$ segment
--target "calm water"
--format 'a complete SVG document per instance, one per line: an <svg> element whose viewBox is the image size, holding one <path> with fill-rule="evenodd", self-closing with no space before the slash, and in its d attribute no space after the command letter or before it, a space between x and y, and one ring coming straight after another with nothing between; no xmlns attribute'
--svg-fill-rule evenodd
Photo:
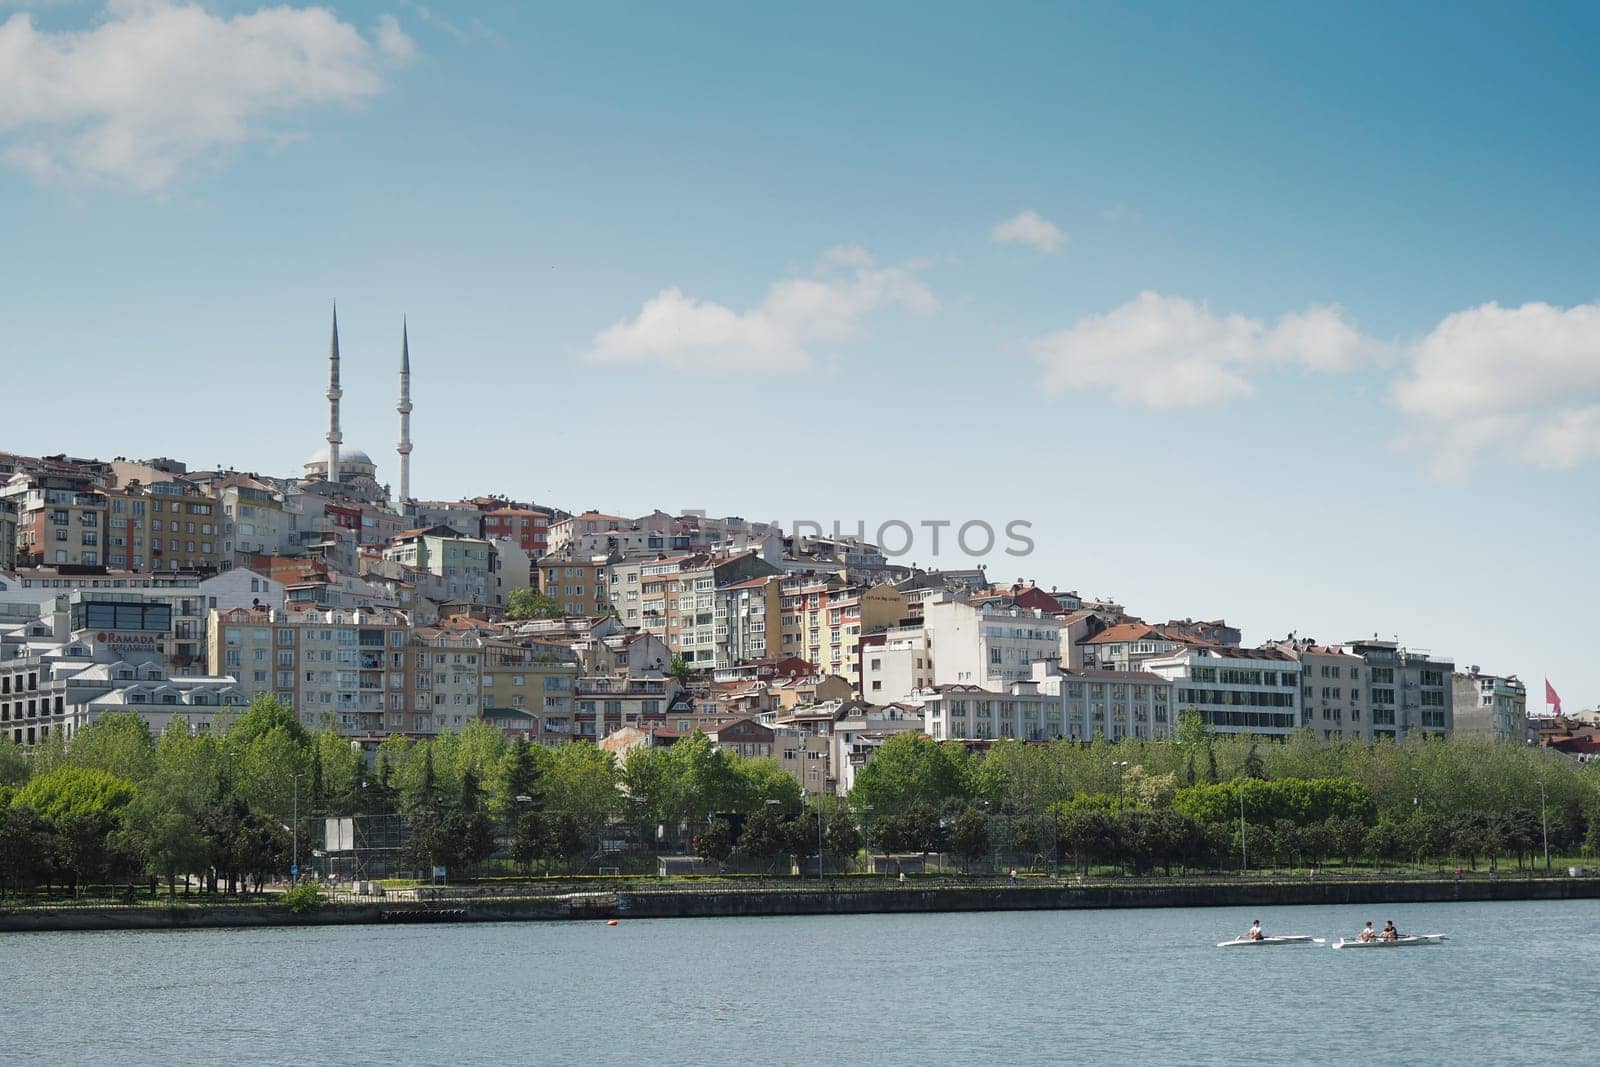
<svg viewBox="0 0 1600 1067"><path fill-rule="evenodd" d="M381 1064L462 1063L1106 1063L1110 1062L1247 1063L1528 1063L1593 1062L1579 1013L1600 998L1600 902L1223 909L648 921L381 928L321 928L134 933L0 934L0 1062ZM1365 952L1293 947L1223 951L1212 947L1260 916L1269 933L1352 934L1366 918L1456 939L1441 947Z"/></svg>

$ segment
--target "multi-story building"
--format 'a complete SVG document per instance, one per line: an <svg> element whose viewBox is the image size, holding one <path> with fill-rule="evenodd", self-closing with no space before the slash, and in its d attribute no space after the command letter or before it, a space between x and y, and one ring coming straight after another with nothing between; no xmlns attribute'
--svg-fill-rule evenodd
<svg viewBox="0 0 1600 1067"><path fill-rule="evenodd" d="M107 566L139 572L169 571L208 574L219 571L224 539L218 498L203 494L185 482L169 481L149 484L131 483L124 487L103 491L107 501L104 560Z"/></svg>
<svg viewBox="0 0 1600 1067"><path fill-rule="evenodd" d="M1465 672L1454 673L1452 683L1453 733L1492 737L1502 741L1523 742L1527 736L1528 720L1526 702L1526 687L1517 676L1498 676L1480 672L1479 666L1473 665Z"/></svg>
<svg viewBox="0 0 1600 1067"><path fill-rule="evenodd" d="M400 532L383 552L385 560L434 575L443 580L445 592L451 602L492 607L503 607L505 597L501 588L497 553L492 543L481 538L462 536L449 527L437 526Z"/></svg>
<svg viewBox="0 0 1600 1067"><path fill-rule="evenodd" d="M210 613L207 662L211 674L233 674L248 698L267 692L295 710L305 725L316 728L326 725L353 737L371 740L393 733L428 734L435 731L435 707L418 711L408 696L414 691L409 674L410 624L403 614L388 609L351 611L306 609L266 610L235 609Z"/></svg>
<svg viewBox="0 0 1600 1067"><path fill-rule="evenodd" d="M20 567L48 566L104 566L107 500L99 491L95 479L84 474L61 473L32 475L19 472L0 491L0 495L12 501L16 511L16 565Z"/></svg>
<svg viewBox="0 0 1600 1067"><path fill-rule="evenodd" d="M538 560L541 592L560 603L566 615L591 616L605 614L610 610L608 591L609 570L616 557L603 555L586 556L553 552Z"/></svg>
<svg viewBox="0 0 1600 1067"><path fill-rule="evenodd" d="M977 684L994 686L1032 678L1033 662L1059 659L1061 618L1036 610L975 605L962 598L949 594L924 602L922 615L935 686L950 684Z"/></svg>
<svg viewBox="0 0 1600 1067"><path fill-rule="evenodd" d="M1373 735L1399 739L1419 734L1436 736L1448 734L1452 730L1453 716L1452 678L1454 673L1454 661L1435 657L1425 650L1408 649L1394 642L1375 639L1348 642L1345 649L1365 660L1366 701L1370 709Z"/></svg>
<svg viewBox="0 0 1600 1067"><path fill-rule="evenodd" d="M163 732L179 715L187 719L190 730L208 729L218 710L242 706L247 699L231 677L171 676L161 664L137 655L123 656L92 640L74 638L63 642L38 634L16 648L17 656L0 662L0 734L20 745L33 745L47 740L53 731L69 739L106 711L129 711L139 714L155 733Z"/></svg>
<svg viewBox="0 0 1600 1067"><path fill-rule="evenodd" d="M923 724L934 740L981 740L1011 738L1036 741L1063 737L1062 698L1041 692L1039 684L1031 680L1011 682L995 688L966 683L937 685L912 695L911 702L921 706Z"/></svg>
<svg viewBox="0 0 1600 1067"><path fill-rule="evenodd" d="M243 475L231 475L216 483L215 489L221 514L221 542L220 565L226 568L246 565L251 555L275 555L296 550L293 521L286 512L283 497L268 484Z"/></svg>
<svg viewBox="0 0 1600 1067"><path fill-rule="evenodd" d="M906 699L914 692L930 688L934 683L931 655L928 648L926 632L920 624L889 628L879 633L863 637L861 650L862 666L860 698L874 703Z"/></svg>
<svg viewBox="0 0 1600 1067"><path fill-rule="evenodd" d="M15 569L17 540L17 514L15 500L0 497L0 571L11 571Z"/></svg>
<svg viewBox="0 0 1600 1067"><path fill-rule="evenodd" d="M880 584L867 588L855 587L842 590L831 597L825 609L819 613L821 642L813 662L824 672L845 677L859 693L862 685L860 646L862 635L882 632L895 625L906 615L906 600L889 584Z"/></svg>
<svg viewBox="0 0 1600 1067"><path fill-rule="evenodd" d="M481 535L488 539L506 539L514 542L535 561L548 551L549 512L514 506L509 504L482 513L482 524Z"/></svg>
<svg viewBox="0 0 1600 1067"><path fill-rule="evenodd" d="M1174 701L1177 713L1193 709L1214 732L1282 736L1290 735L1300 724L1301 662L1289 653L1273 647L1253 649L1204 646L1183 648L1144 660L1143 669L1171 680L1175 685Z"/></svg>
<svg viewBox="0 0 1600 1067"><path fill-rule="evenodd" d="M573 697L575 710L574 737L592 740L602 738L623 726L637 726L645 720L661 720L670 712L682 689L673 679L656 676L650 677L617 676L583 676L576 680Z"/></svg>
<svg viewBox="0 0 1600 1067"><path fill-rule="evenodd" d="M714 592L715 636L715 666L724 669L740 663L763 661L777 649L768 645L769 635L775 640L779 632L780 579L773 574L734 581L717 587Z"/></svg>
<svg viewBox="0 0 1600 1067"><path fill-rule="evenodd" d="M482 706L486 709L510 709L527 712L535 716L538 723L536 736L542 741L553 743L573 737L573 696L580 667L576 661L540 650L499 641L491 641L485 644Z"/></svg>
<svg viewBox="0 0 1600 1067"><path fill-rule="evenodd" d="M1115 624L1099 630L1080 641L1081 665L1086 668L1123 671L1139 670L1143 662L1153 657L1166 655L1187 645L1209 643L1196 638L1187 640L1182 636L1137 622Z"/></svg>
<svg viewBox="0 0 1600 1067"><path fill-rule="evenodd" d="M411 670L410 723L401 725L414 731L431 733L458 732L480 717L483 698L483 638L473 631L430 627L410 630L407 648Z"/></svg>
<svg viewBox="0 0 1600 1067"><path fill-rule="evenodd" d="M672 604L671 587L673 580L668 576L666 641L671 648L694 668L710 668L718 664L717 655L719 641L726 639L727 620L716 615L719 602L718 590L749 579L774 576L778 571L752 552L738 556L715 559L699 555L680 561L676 584L679 588L675 610Z"/></svg>
<svg viewBox="0 0 1600 1067"><path fill-rule="evenodd" d="M1035 663L1034 676L1042 693L1059 697L1062 705L1063 736L1074 741L1087 741L1099 737L1117 741L1129 738L1158 739L1172 736L1175 729L1174 684L1172 680L1147 671L1117 671L1088 668L1061 668L1058 663Z"/></svg>
<svg viewBox="0 0 1600 1067"><path fill-rule="evenodd" d="M1371 740L1373 724L1370 710L1366 703L1365 660L1339 646L1323 646L1310 639L1292 637L1283 641L1269 642L1270 647L1278 648L1294 656L1301 662L1301 725L1327 738L1338 737Z"/></svg>

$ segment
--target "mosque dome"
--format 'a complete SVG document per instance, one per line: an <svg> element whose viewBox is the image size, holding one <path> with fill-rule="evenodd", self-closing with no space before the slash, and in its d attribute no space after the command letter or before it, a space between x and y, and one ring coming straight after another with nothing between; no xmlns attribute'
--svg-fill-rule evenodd
<svg viewBox="0 0 1600 1067"><path fill-rule="evenodd" d="M341 446L340 453L340 462L341 468L353 466L364 466L376 470L376 464L365 451L358 448ZM325 446L308 459L306 467L317 466L325 470L329 461L329 448Z"/></svg>

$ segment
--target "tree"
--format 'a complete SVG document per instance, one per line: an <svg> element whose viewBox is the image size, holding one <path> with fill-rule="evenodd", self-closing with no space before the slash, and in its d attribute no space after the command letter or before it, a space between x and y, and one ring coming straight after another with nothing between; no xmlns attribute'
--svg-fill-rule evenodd
<svg viewBox="0 0 1600 1067"><path fill-rule="evenodd" d="M858 773L850 799L858 808L869 804L876 813L899 813L919 803L939 808L952 799L966 799L969 784L964 773L964 751L942 745L910 731L896 734L886 740L873 757Z"/></svg>
<svg viewBox="0 0 1600 1067"><path fill-rule="evenodd" d="M105 713L74 737L69 747L68 760L74 766L103 770L137 784L149 778L155 771L155 744L147 724L140 716L132 712Z"/></svg>
<svg viewBox="0 0 1600 1067"><path fill-rule="evenodd" d="M261 694L256 697L245 711L230 725L225 734L226 742L230 751L240 751L259 736L278 728L288 731L292 740L301 745L306 744L307 734L292 708L280 702L270 694Z"/></svg>
<svg viewBox="0 0 1600 1067"><path fill-rule="evenodd" d="M502 759L499 784L495 792L495 807L504 816L511 816L520 811L538 811L542 806L544 800L540 766L532 745L526 736L520 736L510 747Z"/></svg>
<svg viewBox="0 0 1600 1067"><path fill-rule="evenodd" d="M16 804L0 807L0 895L8 890L14 893L35 884L47 874L48 868L49 827L36 811L25 805Z"/></svg>
<svg viewBox="0 0 1600 1067"><path fill-rule="evenodd" d="M565 616L564 610L558 601L531 588L515 590L507 597L506 618L517 621L530 620L559 619Z"/></svg>
<svg viewBox="0 0 1600 1067"><path fill-rule="evenodd" d="M529 810L519 815L515 821L511 843L511 851L514 861L521 867L531 871L533 863L548 853L549 828L543 815L538 810Z"/></svg>
<svg viewBox="0 0 1600 1067"><path fill-rule="evenodd" d="M85 815L105 818L108 823L115 820L133 799L136 790L132 783L106 771L67 765L34 777L17 794L15 802L32 808L48 821L56 823L66 815Z"/></svg>
<svg viewBox="0 0 1600 1067"><path fill-rule="evenodd" d="M1264 763L1259 752L1258 744L1252 737L1243 765L1242 776L1248 779L1264 779L1266 776Z"/></svg>
<svg viewBox="0 0 1600 1067"><path fill-rule="evenodd" d="M7 738L0 738L0 786L20 786L26 781L29 773L29 762L20 745Z"/></svg>
<svg viewBox="0 0 1600 1067"><path fill-rule="evenodd" d="M556 815L552 821L548 842L548 856L559 859L570 868L577 858L591 846L592 838L574 814L563 812Z"/></svg>
<svg viewBox="0 0 1600 1067"><path fill-rule="evenodd" d="M668 674L681 683L687 682L694 672L681 654L673 653Z"/></svg>
<svg viewBox="0 0 1600 1067"><path fill-rule="evenodd" d="M730 856L733 850L732 828L726 819L718 817L712 819L696 837L694 841L694 853L701 858L722 863Z"/></svg>
<svg viewBox="0 0 1600 1067"><path fill-rule="evenodd" d="M964 871L967 864L988 855L990 848L990 838L987 812L976 804L968 804L957 817L951 836L951 847L962 858Z"/></svg>
<svg viewBox="0 0 1600 1067"><path fill-rule="evenodd" d="M737 844L737 850L741 855L757 858L775 857L786 851L787 844L786 819L776 805L764 805L752 811L744 821Z"/></svg>
<svg viewBox="0 0 1600 1067"><path fill-rule="evenodd" d="M863 837L853 817L846 812L836 812L826 821L825 840L828 851L833 854L853 861L863 846Z"/></svg>

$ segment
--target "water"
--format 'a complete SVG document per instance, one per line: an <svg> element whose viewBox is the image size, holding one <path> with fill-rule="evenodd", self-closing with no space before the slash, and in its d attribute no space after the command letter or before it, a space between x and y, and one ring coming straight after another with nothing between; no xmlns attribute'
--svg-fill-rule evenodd
<svg viewBox="0 0 1600 1067"><path fill-rule="evenodd" d="M0 1063L540 1064L1093 1063L1552 1063L1588 1060L1580 1012L1600 995L1599 901L1580 902L721 919L403 927L352 927L121 933L0 934ZM1217 950L1258 916L1270 932L1352 936L1365 919L1453 937L1446 946L1358 953L1310 947Z"/></svg>

